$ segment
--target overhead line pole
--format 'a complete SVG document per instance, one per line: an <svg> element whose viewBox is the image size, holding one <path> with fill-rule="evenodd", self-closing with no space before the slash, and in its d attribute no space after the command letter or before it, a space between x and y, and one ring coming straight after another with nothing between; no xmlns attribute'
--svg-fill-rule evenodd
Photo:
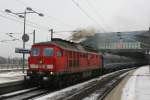
<svg viewBox="0 0 150 100"><path fill-rule="evenodd" d="M33 44L35 44L35 29L33 32Z"/></svg>
<svg viewBox="0 0 150 100"><path fill-rule="evenodd" d="M8 9L4 10L8 13L11 13L18 16L22 18L24 18L24 29L22 38L23 42L23 49L25 49L25 41L26 43L29 39L29 37L26 33L26 14L29 13L35 13L39 15L40 16L45 16L41 13L39 13L33 10L32 9L32 8L27 7L24 12L19 13L15 13ZM24 73L25 59L25 53L23 53L23 73ZM28 13L27 11L28 9ZM22 15L23 15L23 16L22 17Z"/></svg>
<svg viewBox="0 0 150 100"><path fill-rule="evenodd" d="M150 73L150 44L148 44L147 51L145 53L147 57L148 61L147 64L148 62L149 70L149 75ZM150 43L150 28L149 26L148 35L149 41Z"/></svg>
<svg viewBox="0 0 150 100"><path fill-rule="evenodd" d="M23 37L25 35L26 29L25 31L26 27L26 10L25 8L24 17L24 28ZM23 74L24 72L25 60L25 53L23 53ZM25 41L23 39L23 49L25 49Z"/></svg>
<svg viewBox="0 0 150 100"><path fill-rule="evenodd" d="M79 30L80 31L73 30L75 31L55 31L52 29L49 30L51 34L51 40L52 42L54 33L58 33L67 32L82 32Z"/></svg>
<svg viewBox="0 0 150 100"><path fill-rule="evenodd" d="M51 42L53 38L53 33L54 33L53 29L48 30L51 32Z"/></svg>

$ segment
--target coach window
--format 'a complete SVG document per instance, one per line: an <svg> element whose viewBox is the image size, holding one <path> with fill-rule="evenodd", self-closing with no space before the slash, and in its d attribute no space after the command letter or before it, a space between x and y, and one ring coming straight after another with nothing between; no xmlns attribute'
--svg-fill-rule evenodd
<svg viewBox="0 0 150 100"><path fill-rule="evenodd" d="M77 53L77 58L79 58L79 53Z"/></svg>
<svg viewBox="0 0 150 100"><path fill-rule="evenodd" d="M84 54L83 57L86 58L86 54Z"/></svg>
<svg viewBox="0 0 150 100"><path fill-rule="evenodd" d="M80 52L80 58L82 58L82 54Z"/></svg>
<svg viewBox="0 0 150 100"><path fill-rule="evenodd" d="M86 54L86 58L88 58L88 54Z"/></svg>
<svg viewBox="0 0 150 100"><path fill-rule="evenodd" d="M58 51L56 55L58 56L56 57L61 57L62 56L62 52L60 51Z"/></svg>
<svg viewBox="0 0 150 100"><path fill-rule="evenodd" d="M39 48L32 48L31 53L32 56L39 56L40 52Z"/></svg>
<svg viewBox="0 0 150 100"><path fill-rule="evenodd" d="M44 51L44 56L53 56L54 53L54 49L52 48L45 48Z"/></svg>
<svg viewBox="0 0 150 100"><path fill-rule="evenodd" d="M72 57L72 52L69 53L70 57L71 59Z"/></svg>

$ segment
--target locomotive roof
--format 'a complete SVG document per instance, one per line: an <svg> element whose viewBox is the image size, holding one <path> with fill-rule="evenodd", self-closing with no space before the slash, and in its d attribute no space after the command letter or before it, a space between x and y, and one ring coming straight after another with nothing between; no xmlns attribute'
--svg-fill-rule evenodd
<svg viewBox="0 0 150 100"><path fill-rule="evenodd" d="M51 44L56 45L64 49L67 49L75 51L86 52L84 51L88 52L86 51L91 52L91 50L89 50L85 49L88 47L84 48L80 43L76 43L64 40L57 38L53 38L52 41L42 42L33 44L36 45L46 45ZM93 52L93 51L92 50L92 52Z"/></svg>
<svg viewBox="0 0 150 100"><path fill-rule="evenodd" d="M78 43L76 43L64 40L56 38L51 41L43 42L33 44L36 45L46 45L51 44L56 45L64 49L69 49L76 50L85 51L85 49Z"/></svg>

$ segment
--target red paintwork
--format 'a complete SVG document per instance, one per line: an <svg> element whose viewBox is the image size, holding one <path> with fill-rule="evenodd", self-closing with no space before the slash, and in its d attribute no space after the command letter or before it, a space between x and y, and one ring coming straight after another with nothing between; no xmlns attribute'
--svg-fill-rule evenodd
<svg viewBox="0 0 150 100"><path fill-rule="evenodd" d="M51 71L55 73L72 73L85 71L90 70L98 69L102 68L102 56L99 54L91 52L81 51L74 50L70 49L63 48L57 45L48 43L50 44L44 45L39 45L37 44L32 46L32 48L36 47L40 48L40 56L34 57L30 55L29 60L28 58L29 66L29 70L35 70L40 71L47 70L51 72ZM42 56L42 49L46 47L50 47L54 48L54 56L52 57L46 57ZM54 66L54 68L53 69L41 68L36 68L32 69L30 68L30 64L36 64L40 66L40 65L44 65L53 64ZM62 57L57 57L56 53L57 51L61 51L62 53ZM42 60L43 63L42 64L38 63Z"/></svg>

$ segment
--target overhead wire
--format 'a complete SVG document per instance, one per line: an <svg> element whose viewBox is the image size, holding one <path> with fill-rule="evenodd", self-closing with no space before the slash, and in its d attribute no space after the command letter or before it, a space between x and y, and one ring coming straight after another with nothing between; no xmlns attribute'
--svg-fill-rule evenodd
<svg viewBox="0 0 150 100"><path fill-rule="evenodd" d="M84 10L75 0L72 0L72 1L76 6L77 7L84 13L87 17L99 26L103 31L104 33L105 31L97 21Z"/></svg>
<svg viewBox="0 0 150 100"><path fill-rule="evenodd" d="M69 24L55 17L49 15L45 15L45 14L43 15L49 20L53 20L58 23L62 26L68 27L73 26L74 28L74 25ZM29 5L29 4L26 3L21 0L16 0L17 2L26 7L30 6ZM53 35L60 36L62 34L57 33L59 34L56 33ZM51 25L50 24L50 26L51 26Z"/></svg>
<svg viewBox="0 0 150 100"><path fill-rule="evenodd" d="M20 40L14 40L16 41L12 40L0 40L0 43L10 44L11 46L10 42L14 42L18 41L23 42ZM31 47L32 43L26 43L27 46Z"/></svg>
<svg viewBox="0 0 150 100"><path fill-rule="evenodd" d="M4 40L0 40L1 44L2 43L14 42L18 41L22 42L22 40L18 38L17 38L11 34L7 34L6 32L6 36L7 35L13 39ZM26 45L31 46L32 44L33 43L27 42Z"/></svg>
<svg viewBox="0 0 150 100"><path fill-rule="evenodd" d="M5 42L16 41L21 41L21 40L13 36L10 38L14 38L12 39L4 40L0 40L0 42L5 43Z"/></svg>
<svg viewBox="0 0 150 100"><path fill-rule="evenodd" d="M76 1L72 0L74 3L85 15L88 16L89 19L90 19L95 23L105 32L105 29L92 17ZM47 18L56 20L57 22L61 23L61 24L66 25L67 24L61 21L61 20L58 20L58 19L52 16L46 16ZM18 3L26 7L29 5L21 0L14 0L17 1ZM31 23L36 25L36 23L33 22L30 22ZM70 26L70 25L67 25L67 26ZM29 22L29 21L28 21Z"/></svg>
<svg viewBox="0 0 150 100"><path fill-rule="evenodd" d="M49 15L45 15L44 13L44 16L51 20L54 20L58 23L62 25L68 27L73 26L75 25L71 25L67 23L62 21L62 20L59 19ZM14 0L16 1L22 5L26 7L28 7L30 5L26 3L21 0ZM51 24L50 26L52 26Z"/></svg>
<svg viewBox="0 0 150 100"><path fill-rule="evenodd" d="M0 42L4 42L15 41L20 41L20 39L16 37L9 33L6 33L4 34L8 36L13 39L9 40L0 40Z"/></svg>
<svg viewBox="0 0 150 100"><path fill-rule="evenodd" d="M14 36L13 35L8 33L8 35L6 32L6 36L7 35L12 38L14 39L12 40L20 40Z"/></svg>
<svg viewBox="0 0 150 100"><path fill-rule="evenodd" d="M65 22L63 22L63 21L52 16L46 15L47 18L51 20L53 19L54 20L58 22L56 23L59 23L64 26L67 27L74 26L69 24Z"/></svg>
<svg viewBox="0 0 150 100"><path fill-rule="evenodd" d="M6 19L20 23L25 23L23 21L16 19L14 19L14 18L3 15L0 14L0 17L4 18L5 19ZM33 25L33 22L31 22L26 24L30 27L31 27L41 30L48 31L48 27L46 30L46 28L42 28L42 27L35 25L37 26ZM8 14L9 15L15 17L15 16ZM31 23L32 23L32 24L31 25ZM35 24L35 23L34 22L34 24Z"/></svg>
<svg viewBox="0 0 150 100"><path fill-rule="evenodd" d="M91 0L86 0L86 3L90 6L92 6L90 8L94 11L95 15L96 15L100 18L104 25L107 29L110 29L109 25L106 23L103 17L99 12L100 11L97 11L95 7L90 1ZM104 26L103 29L105 29Z"/></svg>
<svg viewBox="0 0 150 100"><path fill-rule="evenodd" d="M3 15L0 14L0 17L8 20L14 21L19 23L23 23L23 21L17 20L11 17L10 17ZM14 39L10 40L0 40L0 42L7 42L12 41L21 40L12 35L8 35L6 32L5 34ZM34 27L34 28L36 27L32 25L28 25ZM39 28L38 27L38 29L39 29ZM40 30L41 30L41 29L40 28ZM47 30L46 29L46 31L47 31Z"/></svg>
<svg viewBox="0 0 150 100"><path fill-rule="evenodd" d="M14 0L16 1L24 6L28 5L26 4L28 3L26 3L21 0Z"/></svg>
<svg viewBox="0 0 150 100"><path fill-rule="evenodd" d="M0 14L0 17L6 19L20 23L22 23L22 21L17 20L13 18L8 17Z"/></svg>
<svg viewBox="0 0 150 100"><path fill-rule="evenodd" d="M38 27L40 29L48 30L49 28L45 26L38 24L27 19L26 20L28 25L31 26L31 24L33 28L33 25L37 25L34 27ZM20 19L22 18L18 19L19 17L5 12L1 11L0 12L6 14L15 18L17 18L17 20L21 20L22 24L23 22L24 21Z"/></svg>

